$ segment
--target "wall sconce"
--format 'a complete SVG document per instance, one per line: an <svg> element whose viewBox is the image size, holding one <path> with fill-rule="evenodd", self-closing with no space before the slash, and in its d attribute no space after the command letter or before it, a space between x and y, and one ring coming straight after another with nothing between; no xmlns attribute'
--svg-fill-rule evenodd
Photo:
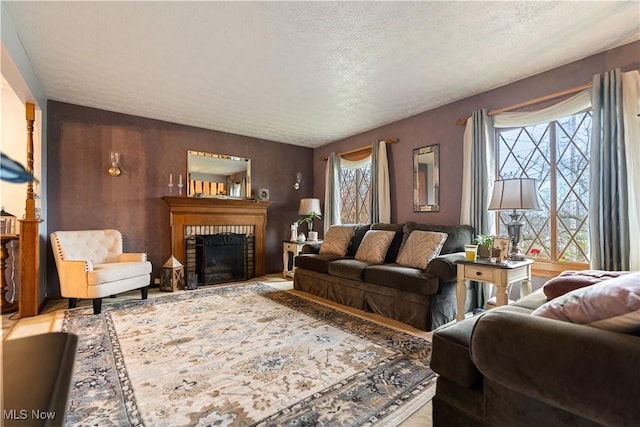
<svg viewBox="0 0 640 427"><path fill-rule="evenodd" d="M114 176L118 176L122 173L119 167L120 154L117 152L111 151L110 156L111 163L111 167L108 170L109 175Z"/></svg>
<svg viewBox="0 0 640 427"><path fill-rule="evenodd" d="M296 175L296 181L293 186L294 189L297 190L301 187L300 186L302 176L301 172L297 172Z"/></svg>

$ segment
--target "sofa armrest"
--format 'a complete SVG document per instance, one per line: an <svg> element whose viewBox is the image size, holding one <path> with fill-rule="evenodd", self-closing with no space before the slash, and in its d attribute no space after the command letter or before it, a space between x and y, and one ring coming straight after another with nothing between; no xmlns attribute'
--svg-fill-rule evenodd
<svg viewBox="0 0 640 427"><path fill-rule="evenodd" d="M319 254L320 250L321 242L313 242L309 243L306 243L302 248L301 253L304 254Z"/></svg>
<svg viewBox="0 0 640 427"><path fill-rule="evenodd" d="M577 413L604 425L636 425L640 415L640 409L634 396L640 396L640 358L636 357L640 352L640 336L611 332L606 330L497 309L483 314L476 324L471 337L471 357L474 364L486 378L517 392L573 413Z"/></svg>
<svg viewBox="0 0 640 427"><path fill-rule="evenodd" d="M33 426L65 426L65 418L78 340L75 334L55 332L2 341L3 351L2 363L3 367L3 420L7 420L6 415L10 409L23 414L23 417L13 418L6 425ZM34 418L33 413L44 411L52 418Z"/></svg>
<svg viewBox="0 0 640 427"><path fill-rule="evenodd" d="M456 262L460 260L464 260L464 252L458 252L449 254L441 255L435 258L428 263L425 272L439 278L444 282L456 280L457 274L457 269Z"/></svg>
<svg viewBox="0 0 640 427"><path fill-rule="evenodd" d="M147 254L145 253L123 253L118 256L118 262L143 262L147 261Z"/></svg>

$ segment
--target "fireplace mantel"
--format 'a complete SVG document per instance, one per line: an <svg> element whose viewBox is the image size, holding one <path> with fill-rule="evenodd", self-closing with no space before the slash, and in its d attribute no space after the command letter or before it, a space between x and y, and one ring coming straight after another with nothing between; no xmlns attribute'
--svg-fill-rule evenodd
<svg viewBox="0 0 640 427"><path fill-rule="evenodd" d="M185 226L233 225L253 225L255 232L255 276L265 275L265 241L267 218L267 208L273 203L268 201L258 201L239 199L178 197L166 196L161 198L169 205L170 211L171 243L172 254L184 265L185 259Z"/></svg>

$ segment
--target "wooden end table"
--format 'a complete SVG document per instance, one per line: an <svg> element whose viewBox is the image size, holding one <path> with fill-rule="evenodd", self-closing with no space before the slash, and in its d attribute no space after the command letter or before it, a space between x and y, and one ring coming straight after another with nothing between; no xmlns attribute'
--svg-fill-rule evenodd
<svg viewBox="0 0 640 427"><path fill-rule="evenodd" d="M531 293L531 266L535 261L528 259L522 261L509 261L505 263L498 262L494 263L482 260L470 261L463 260L457 262L457 286L456 291L457 313L456 320L463 320L465 315L464 310L466 303L466 287L465 285L467 280L495 284L497 289L496 300L496 306L508 305L508 291L512 283L521 280L521 297Z"/></svg>
<svg viewBox="0 0 640 427"><path fill-rule="evenodd" d="M283 241L283 276L285 279L289 277L293 277L295 268L295 257L301 252L302 248L307 242L289 241ZM289 254L291 253L293 257L292 262L291 269L289 269Z"/></svg>

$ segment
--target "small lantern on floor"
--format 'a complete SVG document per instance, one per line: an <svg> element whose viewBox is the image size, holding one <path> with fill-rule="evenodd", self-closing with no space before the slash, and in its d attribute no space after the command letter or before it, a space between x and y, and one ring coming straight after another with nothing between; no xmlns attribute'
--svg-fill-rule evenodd
<svg viewBox="0 0 640 427"><path fill-rule="evenodd" d="M0 215L0 232L3 234L16 234L16 228L17 218L13 215L7 212L2 208Z"/></svg>
<svg viewBox="0 0 640 427"><path fill-rule="evenodd" d="M178 289L185 289L184 278L184 270L182 264L172 255L163 266L160 288L161 291L165 291L172 292Z"/></svg>

